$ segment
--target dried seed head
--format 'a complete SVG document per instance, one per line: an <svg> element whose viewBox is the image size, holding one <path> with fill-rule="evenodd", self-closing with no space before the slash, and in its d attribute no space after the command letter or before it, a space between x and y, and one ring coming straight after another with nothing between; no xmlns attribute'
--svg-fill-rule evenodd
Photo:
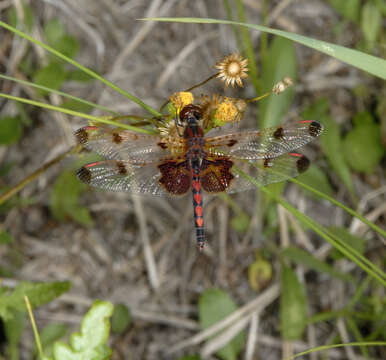
<svg viewBox="0 0 386 360"><path fill-rule="evenodd" d="M272 91L274 93L278 95L285 91L288 87L293 85L293 80L289 77L285 77L285 78L273 86Z"/></svg>
<svg viewBox="0 0 386 360"><path fill-rule="evenodd" d="M170 96L170 98L169 98L171 102L177 110L178 113L185 106L189 104L192 104L194 100L193 94L189 92L177 92Z"/></svg>
<svg viewBox="0 0 386 360"><path fill-rule="evenodd" d="M216 94L213 94L212 97L205 95L200 96L198 100L202 115L203 121L203 125L204 129L207 129L211 127L212 117L213 113L215 112L217 108L223 100L223 97L220 96Z"/></svg>
<svg viewBox="0 0 386 360"><path fill-rule="evenodd" d="M235 83L242 88L243 85L242 80L248 77L247 73L248 69L248 59L244 59L236 52L226 57L219 62L217 62L215 67L220 70L217 76L220 79L225 82L225 88L230 84L234 88Z"/></svg>

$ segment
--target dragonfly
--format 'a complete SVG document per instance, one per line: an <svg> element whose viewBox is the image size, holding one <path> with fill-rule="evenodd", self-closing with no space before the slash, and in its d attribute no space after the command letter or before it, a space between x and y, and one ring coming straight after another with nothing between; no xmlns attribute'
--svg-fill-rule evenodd
<svg viewBox="0 0 386 360"><path fill-rule="evenodd" d="M240 170L245 172L256 180L258 184L265 185L294 177L306 171L310 163L306 156L292 151L310 142L322 133L323 127L318 121L304 120L261 130L247 130L214 136L207 136L202 126L202 112L198 105L189 104L183 107L176 121L183 130L180 135L170 137L153 134L142 134L130 131L97 126L88 126L78 129L75 134L77 141L86 149L100 154L104 160L86 164L78 170L77 175L81 181L92 186L112 191L120 191L143 195L180 196L192 192L194 222L198 247L203 250L205 242L203 206L203 193L214 194L223 192L234 193L251 189L256 187L241 174Z"/></svg>

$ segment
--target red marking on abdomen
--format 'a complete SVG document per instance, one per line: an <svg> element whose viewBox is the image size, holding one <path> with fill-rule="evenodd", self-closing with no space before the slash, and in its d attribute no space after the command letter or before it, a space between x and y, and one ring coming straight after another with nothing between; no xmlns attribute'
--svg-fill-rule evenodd
<svg viewBox="0 0 386 360"><path fill-rule="evenodd" d="M196 206L195 208L195 212L196 216L201 217L202 217L202 212L203 214L202 207L203 206Z"/></svg>
<svg viewBox="0 0 386 360"><path fill-rule="evenodd" d="M201 217L197 218L196 219L196 223L198 227L202 227L203 225L203 218Z"/></svg>
<svg viewBox="0 0 386 360"><path fill-rule="evenodd" d="M297 153L289 153L289 155L298 157L302 157L304 155Z"/></svg>
<svg viewBox="0 0 386 360"><path fill-rule="evenodd" d="M194 194L193 197L196 203L197 204L201 204L202 198L201 194L197 193L198 194Z"/></svg>
<svg viewBox="0 0 386 360"><path fill-rule="evenodd" d="M92 130L98 129L98 127L96 126L86 126L84 127L83 128L83 129Z"/></svg>
<svg viewBox="0 0 386 360"><path fill-rule="evenodd" d="M200 182L196 180L193 180L192 183L193 188L198 192L199 192L200 188Z"/></svg>
<svg viewBox="0 0 386 360"><path fill-rule="evenodd" d="M298 123L311 123L314 121L312 120L300 120L302 121L298 121Z"/></svg>

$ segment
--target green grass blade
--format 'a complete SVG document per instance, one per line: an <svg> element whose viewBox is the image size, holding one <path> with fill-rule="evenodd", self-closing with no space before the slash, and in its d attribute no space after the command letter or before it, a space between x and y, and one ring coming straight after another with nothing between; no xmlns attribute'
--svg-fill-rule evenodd
<svg viewBox="0 0 386 360"><path fill-rule="evenodd" d="M384 286L386 286L386 280L381 270L370 262L371 266L368 265L367 260L363 262L362 257L357 251L348 245L336 239L334 235L330 233L316 222L307 216L303 214L298 210L278 196L259 184L258 181L247 174L238 169L235 169L239 174L247 179L263 192L279 203L296 217L304 224L310 227L315 232L341 252L365 271L371 276L380 282ZM376 271L372 270L375 266Z"/></svg>
<svg viewBox="0 0 386 360"><path fill-rule="evenodd" d="M106 85L119 93L123 95L143 108L155 116L160 116L161 114L159 112L143 102L138 98L132 95L101 76L95 72L91 70L80 64L74 60L64 55L53 48L35 39L29 35L15 28L10 25L0 21L0 26L14 33L19 36L28 40L40 46L49 52L55 55L70 64L82 70L89 75L94 78L100 81Z"/></svg>
<svg viewBox="0 0 386 360"><path fill-rule="evenodd" d="M259 25L242 23L228 20L193 18L168 18L147 18L142 20L160 21L163 22L174 22L189 23L226 24L244 26L255 30L262 31L275 35L281 36L301 44L319 51L335 58L341 61L358 68L371 74L386 80L386 60L352 49L331 43L296 34Z"/></svg>
<svg viewBox="0 0 386 360"><path fill-rule="evenodd" d="M286 360L291 360L311 353L319 351L327 350L331 349L336 348L351 346L385 346L386 342L354 342L350 343L346 343L329 345L320 346L298 353L291 357Z"/></svg>
<svg viewBox="0 0 386 360"><path fill-rule="evenodd" d="M96 122L103 123L111 125L133 131L143 133L152 133L152 131L132 126L126 124L113 121L107 119L103 117L99 117L86 114L63 108L49 104L43 103L36 101L14 96L0 93L0 97L2 97L10 100L14 100L23 103L36 106L43 108L60 112L70 115L79 117L90 120Z"/></svg>
<svg viewBox="0 0 386 360"><path fill-rule="evenodd" d="M68 98L72 99L81 103L86 104L92 107L97 108L103 111L109 112L116 115L120 115L119 113L104 106L76 97L58 90L57 90L47 87L35 84L35 83L20 79L15 78L0 74L0 79L4 79L6 80L15 82L28 86L43 90Z"/></svg>
<svg viewBox="0 0 386 360"><path fill-rule="evenodd" d="M314 188L294 178L288 178L288 180L298 185L327 200L333 204L341 208L351 215L357 218L365 224L369 226L370 228L386 238L386 231L385 231L365 218L365 217L361 215L354 210L346 206L337 200Z"/></svg>

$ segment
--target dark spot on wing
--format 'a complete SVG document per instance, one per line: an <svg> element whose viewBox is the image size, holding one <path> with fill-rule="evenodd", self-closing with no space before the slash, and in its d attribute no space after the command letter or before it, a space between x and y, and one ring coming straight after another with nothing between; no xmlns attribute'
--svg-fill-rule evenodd
<svg viewBox="0 0 386 360"><path fill-rule="evenodd" d="M125 175L127 174L127 170L125 164L121 161L117 161L116 165L117 167L117 169L120 175Z"/></svg>
<svg viewBox="0 0 386 360"><path fill-rule="evenodd" d="M231 147L235 145L238 141L235 139L231 139L227 144L228 147Z"/></svg>
<svg viewBox="0 0 386 360"><path fill-rule="evenodd" d="M282 127L278 127L274 132L273 134L274 138L279 140L280 139L284 136L284 129Z"/></svg>
<svg viewBox="0 0 386 360"><path fill-rule="evenodd" d="M123 139L121 135L119 133L115 133L115 132L112 134L113 138L113 142L117 144L120 144L121 143Z"/></svg>
<svg viewBox="0 0 386 360"><path fill-rule="evenodd" d="M83 167L77 171L77 177L83 182L87 184L90 184L91 180L91 172L87 168Z"/></svg>
<svg viewBox="0 0 386 360"><path fill-rule="evenodd" d="M89 137L87 132L84 128L80 128L75 132L75 136L78 143L80 144L84 144L88 141L88 137Z"/></svg>
<svg viewBox="0 0 386 360"><path fill-rule="evenodd" d="M316 137L321 133L323 129L320 123L313 121L311 123L309 127L309 134L314 137Z"/></svg>
<svg viewBox="0 0 386 360"><path fill-rule="evenodd" d="M305 172L308 168L310 164L310 163L309 159L305 156L303 155L297 160L296 164L298 172L301 173Z"/></svg>
<svg viewBox="0 0 386 360"><path fill-rule="evenodd" d="M167 146L168 147L166 143L162 142L158 142L157 145L161 148L165 150L166 148L167 150Z"/></svg>
<svg viewBox="0 0 386 360"><path fill-rule="evenodd" d="M272 159L270 158L266 158L264 161L264 166L265 168L270 167L272 167Z"/></svg>

